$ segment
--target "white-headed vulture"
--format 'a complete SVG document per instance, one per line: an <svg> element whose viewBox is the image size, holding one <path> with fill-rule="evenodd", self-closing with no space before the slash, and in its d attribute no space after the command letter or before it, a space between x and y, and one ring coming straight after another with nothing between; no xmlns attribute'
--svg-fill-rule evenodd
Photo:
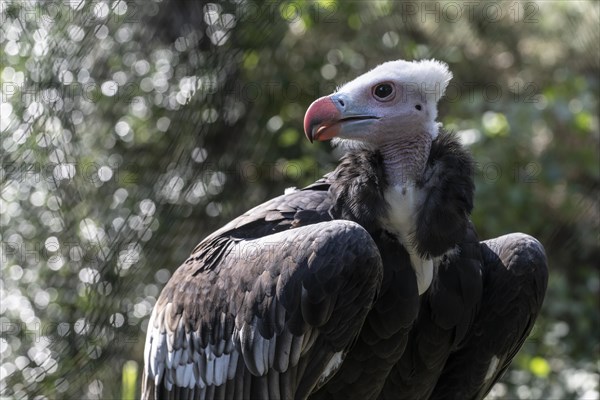
<svg viewBox="0 0 600 400"><path fill-rule="evenodd" d="M429 398L482 399L502 375L532 329L543 300L548 278L544 248L533 237L518 233L480 242L470 219L474 191L472 158L454 135L444 131L437 119L437 105L452 76L445 64L434 60L408 62L399 60L383 64L339 88L334 94L316 100L306 111L304 129L309 141L331 139L346 152L335 170L307 187L291 190L246 212L203 240L174 274L163 290L150 317L145 347L142 399L425 399Z"/></svg>

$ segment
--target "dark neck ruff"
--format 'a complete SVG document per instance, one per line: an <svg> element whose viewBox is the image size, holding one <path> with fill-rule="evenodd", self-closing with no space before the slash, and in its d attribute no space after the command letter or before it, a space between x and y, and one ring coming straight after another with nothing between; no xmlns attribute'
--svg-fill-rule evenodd
<svg viewBox="0 0 600 400"><path fill-rule="evenodd" d="M333 201L333 205L330 211L332 217L356 221L372 234L383 229L380 222L388 211L388 205L384 197L385 190L391 185L401 182L413 182L424 194L424 200L418 212L414 238L417 251L421 257L437 257L455 247L464 238L473 204L474 185L473 180L473 161L469 153L460 143L455 135L440 130L438 137L419 154L429 154L427 158L423 156L407 155L406 150L385 146L378 150L357 149L349 152L342 159L339 165L326 179L330 184L330 191ZM415 157L410 164L417 166L406 170L401 169L410 157ZM395 158L386 155L393 151L399 151L402 156Z"/></svg>

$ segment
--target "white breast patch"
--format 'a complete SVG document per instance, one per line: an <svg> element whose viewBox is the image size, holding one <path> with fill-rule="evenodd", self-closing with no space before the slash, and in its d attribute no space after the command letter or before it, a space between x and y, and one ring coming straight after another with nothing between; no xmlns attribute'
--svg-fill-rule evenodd
<svg viewBox="0 0 600 400"><path fill-rule="evenodd" d="M419 295L423 294L430 286L433 278L433 260L419 257L412 241L412 236L415 231L417 212L422 201L422 194L412 182L393 186L386 190L384 196L389 206L389 211L387 217L382 222L386 229L395 234L400 242L409 252L412 266L416 274L419 293Z"/></svg>

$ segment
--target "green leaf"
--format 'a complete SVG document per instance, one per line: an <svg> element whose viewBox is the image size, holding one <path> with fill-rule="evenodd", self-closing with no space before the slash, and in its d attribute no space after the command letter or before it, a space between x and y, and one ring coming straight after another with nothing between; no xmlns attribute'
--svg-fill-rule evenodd
<svg viewBox="0 0 600 400"><path fill-rule="evenodd" d="M536 356L531 359L529 363L529 370L535 375L541 378L546 378L549 374L551 372L551 368L548 362L542 357Z"/></svg>
<svg viewBox="0 0 600 400"><path fill-rule="evenodd" d="M299 132L294 129L291 128L284 130L280 136L279 137L279 145L283 147L290 147L296 144L298 141L300 137Z"/></svg>
<svg viewBox="0 0 600 400"><path fill-rule="evenodd" d="M122 399L127 400L131 399L132 400L136 398L136 389L138 385L137 379L138 377L138 366L137 362L131 360L124 363L122 374Z"/></svg>

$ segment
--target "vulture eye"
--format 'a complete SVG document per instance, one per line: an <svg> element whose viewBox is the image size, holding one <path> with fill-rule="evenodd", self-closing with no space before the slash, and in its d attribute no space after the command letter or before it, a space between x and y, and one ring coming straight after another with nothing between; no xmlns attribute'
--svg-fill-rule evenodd
<svg viewBox="0 0 600 400"><path fill-rule="evenodd" d="M383 83L376 85L373 89L373 94L377 100L383 101L387 101L393 99L394 90L394 86L392 84L388 83Z"/></svg>

